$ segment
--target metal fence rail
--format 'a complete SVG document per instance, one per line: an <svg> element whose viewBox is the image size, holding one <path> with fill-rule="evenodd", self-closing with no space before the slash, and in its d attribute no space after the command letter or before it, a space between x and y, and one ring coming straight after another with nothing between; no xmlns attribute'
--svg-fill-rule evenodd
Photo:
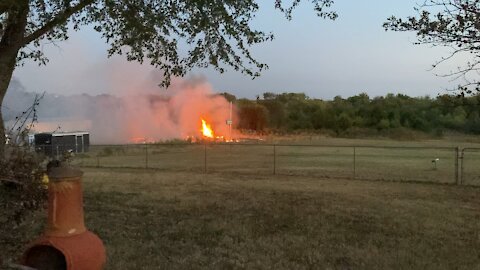
<svg viewBox="0 0 480 270"><path fill-rule="evenodd" d="M465 148L461 150L457 147L420 147L329 145L243 144L210 143L200 144L181 143L177 144L104 145L91 145L89 153L76 153L73 162L80 166L115 168L121 167L134 168L149 168L170 171L186 171L206 173L215 172L222 172L242 174L261 174L310 176L314 177L368 180L407 181L472 185L480 185L480 148Z"/></svg>

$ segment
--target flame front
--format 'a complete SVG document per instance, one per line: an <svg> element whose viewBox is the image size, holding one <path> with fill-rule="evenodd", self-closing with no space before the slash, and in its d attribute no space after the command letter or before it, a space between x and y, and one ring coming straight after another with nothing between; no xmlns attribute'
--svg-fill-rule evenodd
<svg viewBox="0 0 480 270"><path fill-rule="evenodd" d="M213 138L214 138L214 134L212 129L211 129L210 125L208 125L204 119L201 119L202 123L202 130L201 130L204 137Z"/></svg>

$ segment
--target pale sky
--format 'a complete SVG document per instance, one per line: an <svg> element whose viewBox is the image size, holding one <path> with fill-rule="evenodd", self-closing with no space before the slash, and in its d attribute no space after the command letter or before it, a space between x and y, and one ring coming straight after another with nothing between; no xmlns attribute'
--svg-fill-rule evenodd
<svg viewBox="0 0 480 270"><path fill-rule="evenodd" d="M227 91L239 97L253 98L265 92L304 92L311 97L316 98L330 99L337 95L346 97L365 92L372 97L389 93L400 93L416 96L435 95L446 93L446 89L459 83L438 77L434 73L445 73L466 61L465 59L455 59L434 72L429 70L432 64L448 53L448 49L414 45L415 37L413 33L385 32L381 25L390 15L397 15L403 17L414 14L414 7L417 1L409 0L376 0L354 1L337 0L334 6L340 17L335 21L329 21L317 18L310 4L305 3L295 12L293 21L287 21L280 12L274 10L272 0L267 5L263 3L254 23L256 28L267 32L272 31L275 35L275 40L257 45L250 50L256 59L269 65L269 69L263 72L261 77L254 80L233 70L221 75L212 69L194 69L188 76L203 76L217 92ZM88 28L72 33L70 40L53 45L46 45L44 49L51 62L46 66L38 67L34 62L28 62L15 70L14 77L24 85L27 91L43 91L68 95L85 93L94 95L103 93L121 94L124 89L138 88L151 74L152 67L128 62L121 57L107 58L106 54L107 46L97 33Z"/></svg>

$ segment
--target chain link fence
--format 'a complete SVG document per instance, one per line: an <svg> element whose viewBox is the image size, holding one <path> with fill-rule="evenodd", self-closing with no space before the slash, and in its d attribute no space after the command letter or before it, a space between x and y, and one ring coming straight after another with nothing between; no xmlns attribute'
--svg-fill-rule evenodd
<svg viewBox="0 0 480 270"><path fill-rule="evenodd" d="M460 174L461 176L460 183L464 185L469 185L480 186L480 148L463 148L460 155L461 165Z"/></svg>
<svg viewBox="0 0 480 270"><path fill-rule="evenodd" d="M311 145L261 144L238 144L211 143L203 144L178 143L174 144L100 145L91 145L89 151L85 153L74 153L73 162L77 165L85 167L122 168L148 168L160 170L199 172L203 173L218 172L241 174L255 174L266 175L271 174L367 180L408 181L473 185L480 185L480 148L465 148L461 150L457 147L408 147L362 146ZM44 149L38 150L61 155L60 149Z"/></svg>

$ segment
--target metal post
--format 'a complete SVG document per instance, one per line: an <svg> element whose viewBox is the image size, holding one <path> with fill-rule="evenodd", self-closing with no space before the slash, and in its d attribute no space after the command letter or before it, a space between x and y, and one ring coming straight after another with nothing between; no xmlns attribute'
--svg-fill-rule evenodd
<svg viewBox="0 0 480 270"><path fill-rule="evenodd" d="M277 145L273 144L273 175L277 174L276 173L276 146Z"/></svg>
<svg viewBox="0 0 480 270"><path fill-rule="evenodd" d="M460 184L459 179L459 170L458 172L459 166L459 147L456 147L455 150L455 182L458 186Z"/></svg>
<svg viewBox="0 0 480 270"><path fill-rule="evenodd" d="M356 148L354 145L353 150L353 178L355 181L356 177Z"/></svg>
<svg viewBox="0 0 480 270"><path fill-rule="evenodd" d="M145 167L147 170L148 166L148 144L145 144Z"/></svg>

